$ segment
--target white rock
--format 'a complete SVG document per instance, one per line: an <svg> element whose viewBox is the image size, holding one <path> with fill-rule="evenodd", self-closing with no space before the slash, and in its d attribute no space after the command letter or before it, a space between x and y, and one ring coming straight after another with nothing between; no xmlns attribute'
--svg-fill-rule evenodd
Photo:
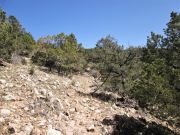
<svg viewBox="0 0 180 135"><path fill-rule="evenodd" d="M35 95L39 95L39 93L37 89L35 87L33 91Z"/></svg>
<svg viewBox="0 0 180 135"><path fill-rule="evenodd" d="M133 108L132 107L129 111L133 114L137 113L135 112L137 111Z"/></svg>
<svg viewBox="0 0 180 135"><path fill-rule="evenodd" d="M98 109L94 111L97 113L101 113L102 111Z"/></svg>
<svg viewBox="0 0 180 135"><path fill-rule="evenodd" d="M94 125L92 125L86 129L88 130L86 131L90 132L94 132L95 130L95 129Z"/></svg>
<svg viewBox="0 0 180 135"><path fill-rule="evenodd" d="M30 135L33 129L33 127L31 123L28 123L24 128L24 135Z"/></svg>
<svg viewBox="0 0 180 135"><path fill-rule="evenodd" d="M39 90L39 93L44 96L46 96L47 92L47 90L46 89L43 89Z"/></svg>
<svg viewBox="0 0 180 135"><path fill-rule="evenodd" d="M68 127L66 130L66 135L74 135L72 127Z"/></svg>
<svg viewBox="0 0 180 135"><path fill-rule="evenodd" d="M1 88L4 89L7 87L5 85L1 85Z"/></svg>
<svg viewBox="0 0 180 135"><path fill-rule="evenodd" d="M50 125L48 126L47 135L62 135L60 131L53 129L52 130L52 125Z"/></svg>
<svg viewBox="0 0 180 135"><path fill-rule="evenodd" d="M51 100L52 97L53 99L53 95L52 91L48 91L46 95L47 99Z"/></svg>
<svg viewBox="0 0 180 135"><path fill-rule="evenodd" d="M1 98L5 101L15 101L16 99L17 98L12 95L7 95L5 96L4 96Z"/></svg>
<svg viewBox="0 0 180 135"><path fill-rule="evenodd" d="M53 85L52 88L52 89L56 90L54 89L57 89L57 87Z"/></svg>
<svg viewBox="0 0 180 135"><path fill-rule="evenodd" d="M44 126L46 124L46 120L41 120L39 124L39 126Z"/></svg>
<svg viewBox="0 0 180 135"><path fill-rule="evenodd" d="M11 112L9 111L11 110L5 109L1 109L0 113L3 118L4 116L4 118L9 116Z"/></svg>
<svg viewBox="0 0 180 135"><path fill-rule="evenodd" d="M1 117L0 118L0 126L1 126L5 123L5 119Z"/></svg>
<svg viewBox="0 0 180 135"><path fill-rule="evenodd" d="M92 111L94 111L96 109L93 107L88 108Z"/></svg>
<svg viewBox="0 0 180 135"><path fill-rule="evenodd" d="M69 108L69 112L73 113L77 111L76 110L75 108L71 108L70 110Z"/></svg>
<svg viewBox="0 0 180 135"><path fill-rule="evenodd" d="M28 107L24 107L24 110L27 111L30 109Z"/></svg>
<svg viewBox="0 0 180 135"><path fill-rule="evenodd" d="M74 86L76 87L80 87L80 83L77 81L78 82L74 82Z"/></svg>
<svg viewBox="0 0 180 135"><path fill-rule="evenodd" d="M31 110L31 114L34 115L35 111L33 110Z"/></svg>
<svg viewBox="0 0 180 135"><path fill-rule="evenodd" d="M91 70L90 67L88 67L84 70L88 72Z"/></svg>
<svg viewBox="0 0 180 135"><path fill-rule="evenodd" d="M7 83L6 86L7 87L11 88L15 86L11 83Z"/></svg>
<svg viewBox="0 0 180 135"><path fill-rule="evenodd" d="M0 79L0 84L5 84L6 82L6 80Z"/></svg>

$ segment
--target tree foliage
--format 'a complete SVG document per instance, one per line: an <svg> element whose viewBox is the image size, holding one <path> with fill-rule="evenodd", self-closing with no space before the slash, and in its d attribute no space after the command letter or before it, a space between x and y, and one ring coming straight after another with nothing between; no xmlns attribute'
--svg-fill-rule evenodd
<svg viewBox="0 0 180 135"><path fill-rule="evenodd" d="M64 33L60 33L60 34L52 36L43 37L38 40L39 48L39 49L32 58L33 62L36 63L40 64L40 65L48 67L51 72L53 68L54 69L57 70L58 73L68 74L69 73L78 72L82 70L86 62L85 61L83 57L82 49L81 47L81 51L78 47L79 46L77 42L76 38L74 34L66 35Z"/></svg>
<svg viewBox="0 0 180 135"><path fill-rule="evenodd" d="M147 108L150 112L161 118L169 119L170 116L176 118L180 117L180 65L180 14L172 12L171 17L166 29L164 29L164 36L152 32L150 36L147 39L147 43L145 47L140 48L138 47L134 48L130 47L125 49L121 46L118 43L113 37L109 36L105 37L98 41L95 48L86 50L86 54L85 57L88 62L94 63L93 67L99 70L101 74L101 80L103 83L101 86L102 90L108 90L117 92L121 93L125 93L138 100L141 107ZM178 120L175 120L176 124L179 125Z"/></svg>
<svg viewBox="0 0 180 135"><path fill-rule="evenodd" d="M140 62L137 58L139 54L140 56L140 48L132 48L124 49L123 46L119 45L117 41L112 37L110 36L106 36L108 37L103 38L97 42L95 49L91 50L88 51L86 56L87 61L90 62L95 63L96 67L95 68L99 70L101 74L101 79L103 83L101 87L103 86L103 89L105 89L109 91L124 92L129 91L132 86L132 80L136 78L135 75L132 70L134 70L135 66L137 66L137 64L135 64Z"/></svg>
<svg viewBox="0 0 180 135"><path fill-rule="evenodd" d="M33 47L35 44L35 42L31 34L25 31L22 27L18 20L14 16L10 16L8 17L5 12L1 9L0 10L0 57L6 60L10 60L12 53L23 54L26 50L26 55L27 55L31 52Z"/></svg>
<svg viewBox="0 0 180 135"><path fill-rule="evenodd" d="M171 15L171 19L167 26L165 30L165 35L164 37L160 35L152 33L150 37L148 37L147 43L147 47L143 48L143 52L142 59L143 65L142 67L143 71L139 80L135 83L133 91L133 96L137 98L141 105L148 108L158 116L166 118L169 116L180 117L180 84L180 46L180 14L172 12Z"/></svg>

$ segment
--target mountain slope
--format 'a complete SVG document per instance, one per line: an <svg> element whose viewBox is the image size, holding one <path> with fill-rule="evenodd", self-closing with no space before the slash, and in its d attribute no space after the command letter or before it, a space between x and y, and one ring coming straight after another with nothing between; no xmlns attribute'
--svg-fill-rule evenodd
<svg viewBox="0 0 180 135"><path fill-rule="evenodd" d="M39 67L35 67L35 73L32 75L29 74L30 64L26 65L16 65L6 64L6 67L0 67L0 134L4 135L8 134L25 135L61 135L59 134L68 135L91 135L124 134L129 133L126 131L131 131L131 134L140 134L157 131L157 135L161 130L161 128L167 130L167 133L175 134L173 131L179 132L179 130L169 126L166 123L159 120L149 114L144 112L139 108L131 106L131 104L122 106L124 101L121 100L117 101L117 99L125 99L121 98L115 98L117 103L118 102L122 103L118 105L112 102L106 102L102 100L102 95L98 96L89 94L93 91L93 87L96 83L96 79L87 73L80 75L75 75L70 78L59 76L55 74L47 73L39 69ZM134 127L129 127L129 122ZM104 95L112 95L114 94L108 93ZM128 126L123 128L123 124ZM139 128L135 126L139 123ZM134 130L135 127L137 131Z"/></svg>

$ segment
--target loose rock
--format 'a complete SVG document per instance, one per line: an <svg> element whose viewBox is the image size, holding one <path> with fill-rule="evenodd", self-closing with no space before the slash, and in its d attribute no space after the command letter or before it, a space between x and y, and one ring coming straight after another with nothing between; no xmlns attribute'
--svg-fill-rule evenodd
<svg viewBox="0 0 180 135"><path fill-rule="evenodd" d="M52 125L50 125L48 126L47 135L62 135L60 131L53 129L52 130Z"/></svg>
<svg viewBox="0 0 180 135"><path fill-rule="evenodd" d="M5 84L6 82L6 80L0 79L0 84Z"/></svg>
<svg viewBox="0 0 180 135"><path fill-rule="evenodd" d="M94 132L95 130L95 129L94 125L92 125L86 129L88 130L86 131L90 132Z"/></svg>
<svg viewBox="0 0 180 135"><path fill-rule="evenodd" d="M5 101L15 101L16 99L16 97L12 95L5 95L7 96L2 96L2 99Z"/></svg>
<svg viewBox="0 0 180 135"><path fill-rule="evenodd" d="M2 117L4 117L4 118L9 116L11 112L10 110L6 109L1 109L1 111L0 112Z"/></svg>

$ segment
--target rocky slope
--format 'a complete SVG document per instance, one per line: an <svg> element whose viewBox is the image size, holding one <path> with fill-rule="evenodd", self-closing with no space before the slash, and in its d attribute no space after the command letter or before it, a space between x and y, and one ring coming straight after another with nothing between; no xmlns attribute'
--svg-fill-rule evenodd
<svg viewBox="0 0 180 135"><path fill-rule="evenodd" d="M5 64L6 66L0 67L0 135L7 135L11 134L20 135L97 135L120 134L146 134L151 133L156 134L160 134L163 128L167 134L178 134L180 130L173 127L169 127L166 123L155 118L149 114L142 111L133 101L120 97L114 96L110 93L101 93L93 95L89 94L93 91L93 87L96 83L96 79L87 73L80 75L75 75L70 78L60 76L42 71L37 66L33 75L29 75L30 65L17 65ZM116 103L110 101L110 99L115 99ZM105 96L107 100L103 100Z"/></svg>

